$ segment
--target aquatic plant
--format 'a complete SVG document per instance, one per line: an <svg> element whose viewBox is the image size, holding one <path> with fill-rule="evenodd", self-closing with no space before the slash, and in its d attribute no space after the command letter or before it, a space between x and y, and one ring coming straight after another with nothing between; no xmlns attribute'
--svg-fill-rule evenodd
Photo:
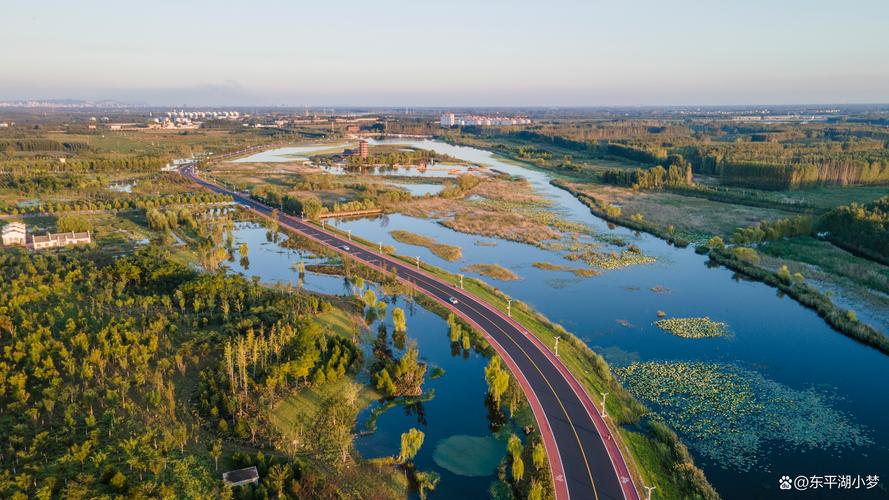
<svg viewBox="0 0 889 500"><path fill-rule="evenodd" d="M409 245L425 247L437 256L448 261L454 261L462 258L462 252L461 247L439 243L432 238L402 230L394 230L389 233L395 240Z"/></svg>
<svg viewBox="0 0 889 500"><path fill-rule="evenodd" d="M678 318L662 319L655 322L656 326L677 336L685 338L703 338L720 337L725 335L727 331L727 324L714 321L707 317L691 317L689 318Z"/></svg>
<svg viewBox="0 0 889 500"><path fill-rule="evenodd" d="M766 378L760 374L731 364L692 362L635 362L614 372L630 392L651 405L662 418L682 435L685 442L705 459L721 467L747 471L763 465L766 442L778 443L777 448L789 447L801 450L837 450L866 445L872 442L865 430L851 420L849 416L834 407L834 398L813 388L795 389Z"/></svg>
<svg viewBox="0 0 889 500"><path fill-rule="evenodd" d="M498 280L503 281L513 281L521 279L516 273L502 266L495 264L472 264L461 268L461 271L469 273L472 272Z"/></svg>

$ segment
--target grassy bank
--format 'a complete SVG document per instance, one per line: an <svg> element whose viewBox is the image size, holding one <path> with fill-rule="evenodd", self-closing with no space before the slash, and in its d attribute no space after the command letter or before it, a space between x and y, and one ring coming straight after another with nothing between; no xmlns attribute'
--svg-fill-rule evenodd
<svg viewBox="0 0 889 500"><path fill-rule="evenodd" d="M345 377L338 380L304 389L293 394L279 402L270 413L269 420L271 425L291 442L299 446L309 433L305 427L315 421L327 402L337 395L349 390L349 386L360 387L356 392L353 408L355 414L382 396L369 386L359 384L350 377ZM315 467L335 475L339 489L362 498L403 498L408 496L409 486L405 475L392 464L380 464L373 460L356 460L353 466L334 471L327 469L327 464L317 460L310 454L297 452L298 456Z"/></svg>
<svg viewBox="0 0 889 500"><path fill-rule="evenodd" d="M691 244L688 240L678 235L669 228L664 228L646 221L642 218L633 218L623 215L619 207L613 207L599 201L559 180L551 180L550 184L569 192L590 209L593 214L609 222L639 231L648 233L666 240L679 247L685 247Z"/></svg>
<svg viewBox="0 0 889 500"><path fill-rule="evenodd" d="M833 328L846 335L889 354L889 338L872 327L858 321L854 312L844 310L832 302L829 297L812 286L779 277L777 273L758 264L739 259L729 250L711 249L698 245L698 253L709 253L712 260L749 277L778 288L801 304L814 310ZM840 257L844 252L826 243L816 241L810 238L796 238L766 242L764 250L774 257L797 260L814 265L835 277L844 277L863 287L871 287L880 291L886 282L885 268L868 260L852 256ZM593 214L610 222L633 229L646 232L681 246L685 243L667 228L642 220L628 218L619 211L562 182L555 180L551 183L570 192L591 209Z"/></svg>
<svg viewBox="0 0 889 500"><path fill-rule="evenodd" d="M884 353L889 354L889 338L870 326L859 321L853 312L844 310L837 306L826 296L811 286L804 283L799 283L783 278L778 274L742 259L731 249L710 249L709 255L712 260L744 275L763 282L777 288L803 305L816 311L828 324L841 333L879 350Z"/></svg>

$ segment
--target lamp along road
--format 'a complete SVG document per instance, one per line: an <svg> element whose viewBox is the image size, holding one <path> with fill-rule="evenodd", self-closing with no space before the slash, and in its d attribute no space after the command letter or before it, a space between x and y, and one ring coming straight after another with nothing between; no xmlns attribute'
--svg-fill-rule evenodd
<svg viewBox="0 0 889 500"><path fill-rule="evenodd" d="M364 264L388 274L395 272L399 280L443 305L482 333L499 354L519 383L531 406L549 458L557 499L640 499L625 460L610 430L582 386L549 348L517 322L476 296L415 266L325 230L303 219L278 213L279 226L327 246ZM209 190L231 196L235 202L267 218L272 217L273 209L245 195L208 182L197 175L195 163L188 163L179 168L181 174Z"/></svg>

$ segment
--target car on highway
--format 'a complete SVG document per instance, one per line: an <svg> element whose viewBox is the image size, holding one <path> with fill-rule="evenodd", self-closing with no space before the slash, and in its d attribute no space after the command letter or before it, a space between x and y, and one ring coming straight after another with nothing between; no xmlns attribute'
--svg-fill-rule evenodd
<svg viewBox="0 0 889 500"><path fill-rule="evenodd" d="M351 248L347 245L342 245L341 248L346 251L349 251L350 249Z"/></svg>
<svg viewBox="0 0 889 500"><path fill-rule="evenodd" d="M450 303L455 305L458 304L458 300L454 297L453 296L448 299Z"/></svg>

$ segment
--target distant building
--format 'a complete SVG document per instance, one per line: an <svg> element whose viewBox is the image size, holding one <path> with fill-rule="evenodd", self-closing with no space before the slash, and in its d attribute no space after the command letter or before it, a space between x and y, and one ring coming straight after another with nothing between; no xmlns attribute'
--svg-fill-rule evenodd
<svg viewBox="0 0 889 500"><path fill-rule="evenodd" d="M475 126L486 127L497 126L528 125L533 122L528 118L518 116L514 117L492 116L467 115L455 116L455 113L443 113L440 121L441 127L448 128L455 126Z"/></svg>
<svg viewBox="0 0 889 500"><path fill-rule="evenodd" d="M453 127L456 123L456 117L454 113L442 113L440 123L442 127Z"/></svg>
<svg viewBox="0 0 889 500"><path fill-rule="evenodd" d="M65 233L48 233L42 236L34 235L30 246L36 250L47 248L64 247L69 245L88 244L91 242L91 233L89 231L77 233L73 232Z"/></svg>
<svg viewBox="0 0 889 500"><path fill-rule="evenodd" d="M257 482L259 478L258 469L254 466L247 468L229 471L222 474L222 478L226 485L233 487Z"/></svg>
<svg viewBox="0 0 889 500"><path fill-rule="evenodd" d="M346 132L349 133L357 133L361 130L360 129L358 125L348 125L346 128Z"/></svg>
<svg viewBox="0 0 889 500"><path fill-rule="evenodd" d="M19 222L12 222L2 227L2 242L4 246L17 245L26 245L26 225Z"/></svg>
<svg viewBox="0 0 889 500"><path fill-rule="evenodd" d="M358 156L363 159L368 157L368 145L367 141L361 140L359 143Z"/></svg>

